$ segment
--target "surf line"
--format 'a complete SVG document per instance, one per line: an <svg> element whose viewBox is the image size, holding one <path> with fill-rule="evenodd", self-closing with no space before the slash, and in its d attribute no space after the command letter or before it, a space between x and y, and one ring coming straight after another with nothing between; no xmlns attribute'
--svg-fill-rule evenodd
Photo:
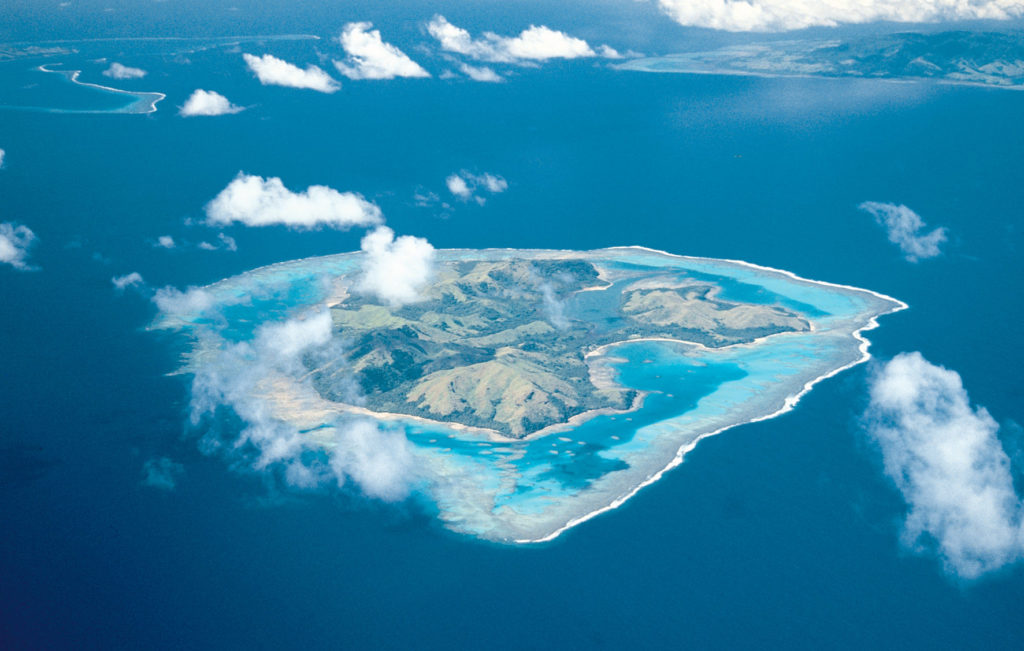
<svg viewBox="0 0 1024 651"><path fill-rule="evenodd" d="M46 64L38 66L37 71L60 74L70 82L74 84L99 90L105 92L133 97L135 101L120 109L106 110L60 110L60 112L71 113L116 113L149 114L157 111L157 103L166 98L165 94L157 92L139 92L125 90L78 80L82 70L57 70L48 68Z"/></svg>
<svg viewBox="0 0 1024 651"><path fill-rule="evenodd" d="M863 333L877 328L879 317L908 309L907 302L870 290L824 281L806 279L788 271L755 264L740 260L721 260L729 263L752 269L782 274L798 282L828 286L867 293L890 304L890 308L874 315L861 327L852 333L858 344L859 358L825 373L805 383L799 391L784 398L782 405L767 414L724 426L700 435L692 441L679 447L674 457L664 468L650 476L646 480L605 506L570 520L554 531L538 538L513 539L513 543L522 545L550 542L571 529L600 515L617 509L639 493L643 489L659 481L666 473L682 464L686 454L695 449L701 440L712 437L742 425L774 419L793 410L804 396L817 384L871 359L869 350L871 343ZM682 256L643 246L613 247L611 248L641 250L678 258L698 261L708 259L692 256Z"/></svg>

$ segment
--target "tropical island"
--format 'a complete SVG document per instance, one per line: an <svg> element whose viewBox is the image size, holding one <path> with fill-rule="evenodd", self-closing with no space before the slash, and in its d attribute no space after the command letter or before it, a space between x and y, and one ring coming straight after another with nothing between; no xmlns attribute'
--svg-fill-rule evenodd
<svg viewBox="0 0 1024 651"><path fill-rule="evenodd" d="M1024 87L1024 35L1018 33L951 31L953 32L873 34L847 39L788 39L728 46L713 50L634 59L618 65L618 69L647 72L706 74L731 74L765 76L847 78L932 81L946 84L975 85L993 88L1018 89Z"/></svg>
<svg viewBox="0 0 1024 651"><path fill-rule="evenodd" d="M200 425L226 408L234 417L205 425L211 433L243 427L238 439L252 450L256 467L278 467L301 486L330 469L357 468L355 480L369 494L390 497L381 481L399 481L436 504L438 518L450 529L495 542L522 543L548 540L598 514L618 506L678 464L702 438L789 411L814 384L869 358L863 331L876 327L878 316L904 309L904 303L868 290L800 278L790 273L737 261L677 256L634 246L593 251L437 250L431 277L416 301L394 304L361 290L366 254L353 253L275 264L215 283L171 303L153 327L182 331L191 341L183 371L192 375L193 422Z"/></svg>

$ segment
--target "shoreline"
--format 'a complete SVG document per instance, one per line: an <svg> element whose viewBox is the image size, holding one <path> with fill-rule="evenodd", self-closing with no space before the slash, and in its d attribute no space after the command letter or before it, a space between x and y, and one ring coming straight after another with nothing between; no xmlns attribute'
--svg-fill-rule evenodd
<svg viewBox="0 0 1024 651"><path fill-rule="evenodd" d="M118 109L102 110L76 109L44 109L44 110L68 113L106 113L149 114L157 112L157 104L166 98L166 94L154 91L130 91L101 85L89 82L83 82L78 79L82 70L55 70L45 67L49 65L62 65L58 64L40 64L36 69L42 72L59 74L73 84L99 90L107 93L132 96L136 99L131 103ZM147 110L132 110L136 105L144 107L148 105Z"/></svg>
<svg viewBox="0 0 1024 651"><path fill-rule="evenodd" d="M790 271L737 259L675 254L670 252L641 245L623 245L586 250L566 249L520 249L504 247L495 247L476 249L458 248L436 249L437 254L478 252L489 253L523 253L537 257L543 254L577 257L621 250L638 250L683 260L710 263L726 263L765 272L780 274L798 282L838 288L849 291L866 293L884 301L897 303L903 309L910 307L899 299L871 290L854 286L802 277ZM202 290L211 289L238 279L278 267L297 266L309 262L347 256L365 256L363 252L356 251L320 255L266 264L234 276L194 287Z"/></svg>
<svg viewBox="0 0 1024 651"><path fill-rule="evenodd" d="M876 77L847 74L822 74L791 72L769 72L739 69L704 69L690 68L668 69L653 69L641 67L632 67L631 64L643 60L665 61L672 54L664 57L647 57L610 66L617 71L659 74L677 74L736 77L751 77L767 79L792 79L851 80L874 81L901 84L920 84L925 83L1016 91L1024 90L1024 85L1016 84L995 84L978 81L953 79L942 77L909 76L901 77ZM680 53L685 55L703 53Z"/></svg>
<svg viewBox="0 0 1024 651"><path fill-rule="evenodd" d="M871 360L869 349L871 342L862 333L879 327L878 318L910 308L907 304L897 299L891 299L898 304L893 309L872 317L865 326L855 331L853 335L859 342L858 350L862 353L859 358L805 383L800 391L785 398L781 407L773 412L741 422L728 425L700 435L690 443L680 446L674 457L666 466L649 477L626 494L617 498L606 506L569 521L565 525L541 538L531 539L516 539L511 543L521 545L542 543L554 540L567 531L600 515L618 508L640 492L644 488L657 482L669 471L682 464L685 455L695 449L701 440L723 433L733 428L748 424L770 420L792 411L803 397L808 394L815 385L844 371Z"/></svg>
<svg viewBox="0 0 1024 651"><path fill-rule="evenodd" d="M636 390L637 394L630 406L624 409L617 409L613 407L599 407L576 414L565 421L549 425L542 429L518 438L507 436L495 429L464 424L455 422L435 420L426 417L395 412L384 412L374 411L366 407L344 403L331 403L337 410L344 413L362 416L381 421L411 421L437 428L444 428L479 435L491 442L509 445L541 438L570 429L594 418L604 415L621 415L637 412L641 407L648 392Z"/></svg>

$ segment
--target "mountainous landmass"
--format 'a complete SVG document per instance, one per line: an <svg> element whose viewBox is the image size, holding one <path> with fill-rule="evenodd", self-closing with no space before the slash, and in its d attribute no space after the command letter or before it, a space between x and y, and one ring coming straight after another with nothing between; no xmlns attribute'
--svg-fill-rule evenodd
<svg viewBox="0 0 1024 651"><path fill-rule="evenodd" d="M586 356L606 344L637 338L666 338L719 347L782 332L808 330L807 321L781 306L736 303L719 298L720 288L710 282L674 275L652 276L649 270L611 272L583 259L526 260L512 259L482 262L448 261L440 265L422 301L402 306L388 306L353 290L348 279L337 289L338 301L331 309L332 321L345 350L344 359L326 365L310 363L315 388L323 397L340 402L351 400L353 374L362 405L373 411L402 414L487 429L518 439L591 410L626 410L633 407L639 393L608 380Z"/></svg>

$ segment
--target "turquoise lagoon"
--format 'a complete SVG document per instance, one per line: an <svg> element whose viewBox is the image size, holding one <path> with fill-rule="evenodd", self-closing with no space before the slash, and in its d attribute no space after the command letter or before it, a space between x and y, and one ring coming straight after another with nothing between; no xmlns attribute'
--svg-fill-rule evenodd
<svg viewBox="0 0 1024 651"><path fill-rule="evenodd" d="M640 408L624 413L602 413L519 440L457 426L394 414L378 415L378 427L405 435L418 469L414 489L436 504L438 517L454 531L498 543L527 543L549 541L564 531L621 504L675 466L701 439L738 425L784 414L818 381L867 359L868 341L859 333L877 326L876 317L905 308L903 302L866 290L799 278L786 272L735 261L676 256L648 249L627 247L587 251L501 250L450 250L437 252L439 261L483 261L501 259L584 259L610 270L640 271L715 282L724 300L785 306L810 321L811 330L770 335L749 343L713 348L675 340L625 340L588 353L589 364L607 366L618 383L643 392ZM194 345L184 371L197 372L205 365L224 365L227 351L234 343L250 340L260 325L292 318L321 307L330 297L332 281L358 273L363 254L351 253L274 264L202 288L209 298L194 308L160 315L153 327L183 331ZM328 448L351 415L319 396L309 382L295 373L283 391L258 396L280 424ZM569 318L583 318L602 292L580 292L566 305Z"/></svg>

